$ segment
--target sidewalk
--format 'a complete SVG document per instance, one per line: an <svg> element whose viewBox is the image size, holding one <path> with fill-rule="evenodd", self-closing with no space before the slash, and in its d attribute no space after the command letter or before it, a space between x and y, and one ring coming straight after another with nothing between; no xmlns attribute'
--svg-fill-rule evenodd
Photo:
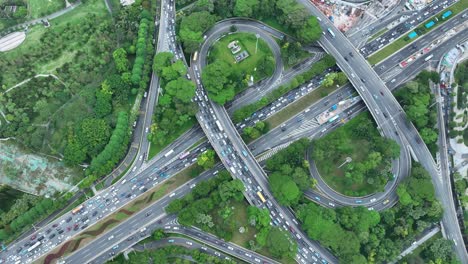
<svg viewBox="0 0 468 264"><path fill-rule="evenodd" d="M456 142L460 139L464 140L462 136L458 136L455 138L450 138L450 146L454 153L453 152L454 169L458 171L464 178L468 178L468 147L463 143ZM458 64L468 59L468 52L465 50L457 60L454 64L450 72L450 83L455 82L454 75L455 69ZM465 109L459 109L456 104L453 108L455 115L453 120L459 124L463 124L463 116ZM455 130L460 131L467 129L468 123L464 123L462 127L459 126L455 127ZM458 95L458 88L460 84L458 84L452 91ZM454 99L454 103L458 100Z"/></svg>

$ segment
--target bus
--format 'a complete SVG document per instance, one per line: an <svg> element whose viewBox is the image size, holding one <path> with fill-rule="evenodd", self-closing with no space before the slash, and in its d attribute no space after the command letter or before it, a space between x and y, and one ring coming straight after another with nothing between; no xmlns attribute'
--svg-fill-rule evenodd
<svg viewBox="0 0 468 264"><path fill-rule="evenodd" d="M425 27L428 29L435 25L435 22L432 20L430 21L429 22L425 24Z"/></svg>
<svg viewBox="0 0 468 264"><path fill-rule="evenodd" d="M328 120L329 124L330 123L338 119L339 117L339 115L337 115L333 117Z"/></svg>
<svg viewBox="0 0 468 264"><path fill-rule="evenodd" d="M219 120L216 120L216 124L219 130L222 131L223 131L223 128L220 123Z"/></svg>
<svg viewBox="0 0 468 264"><path fill-rule="evenodd" d="M327 28L328 32L330 33L333 38L335 38L335 35L333 31L329 28Z"/></svg>
<svg viewBox="0 0 468 264"><path fill-rule="evenodd" d="M198 52L199 51L195 51L193 58L193 61L196 61L197 60Z"/></svg>
<svg viewBox="0 0 468 264"><path fill-rule="evenodd" d="M428 56L423 60L426 61L427 61L433 58L433 54L432 54Z"/></svg>
<svg viewBox="0 0 468 264"><path fill-rule="evenodd" d="M246 150L242 150L242 154L246 157L248 156L248 154Z"/></svg>
<svg viewBox="0 0 468 264"><path fill-rule="evenodd" d="M75 208L72 210L72 214L75 214L81 211L84 207L83 205L79 205L79 206Z"/></svg>
<svg viewBox="0 0 468 264"><path fill-rule="evenodd" d="M164 156L165 158L166 156L166 158L174 152L174 151L172 148L171 150L167 152Z"/></svg>
<svg viewBox="0 0 468 264"><path fill-rule="evenodd" d="M442 16L443 21L444 20L450 16L452 15L452 11L450 10L446 11Z"/></svg>
<svg viewBox="0 0 468 264"><path fill-rule="evenodd" d="M30 252L32 251L40 245L41 243L42 242L38 241L36 243L29 248L28 249L27 251Z"/></svg>
<svg viewBox="0 0 468 264"><path fill-rule="evenodd" d="M266 201L266 199L265 199L260 191L258 191L257 194L263 203L267 202Z"/></svg>
<svg viewBox="0 0 468 264"><path fill-rule="evenodd" d="M189 151L182 153L179 157L180 161L181 160L188 156L190 153Z"/></svg>

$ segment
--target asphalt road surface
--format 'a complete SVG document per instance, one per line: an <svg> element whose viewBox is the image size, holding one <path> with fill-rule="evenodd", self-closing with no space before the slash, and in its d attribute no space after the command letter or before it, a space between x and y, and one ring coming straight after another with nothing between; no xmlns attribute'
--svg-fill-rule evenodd
<svg viewBox="0 0 468 264"><path fill-rule="evenodd" d="M334 37L329 33L322 37L320 41L321 45L334 56L339 66L350 78L351 83L354 85L368 107L378 126L386 137L392 138L398 142L401 146L407 146L413 155L429 173L432 177L438 199L440 200L444 209L443 224L449 238L454 240L456 252L459 258L462 263L468 263L468 256L461 233L451 193L447 193L447 189L443 182L439 181L439 172L432 156L427 147L423 142L417 130L408 120L401 107L389 90L361 54L356 51L348 39L332 25L322 13L312 4L305 0L300 0L313 15L320 16L322 19L321 25L329 29L334 32ZM384 117L385 112L390 118ZM383 96L375 98L379 94Z"/></svg>

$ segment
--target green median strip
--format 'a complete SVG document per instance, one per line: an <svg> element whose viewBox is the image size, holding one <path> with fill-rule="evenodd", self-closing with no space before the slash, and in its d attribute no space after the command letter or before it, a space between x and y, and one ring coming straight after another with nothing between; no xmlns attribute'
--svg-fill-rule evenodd
<svg viewBox="0 0 468 264"><path fill-rule="evenodd" d="M296 115L314 103L318 101L329 94L340 88L334 85L332 87L326 88L322 86L312 91L295 102L289 105L280 111L269 117L266 121L270 128L274 128L283 123L292 117Z"/></svg>
<svg viewBox="0 0 468 264"><path fill-rule="evenodd" d="M434 16L428 19L422 23L413 31L419 35L411 40L408 36L409 33L405 33L405 35L399 38L379 51L370 56L368 60L371 65L374 65L380 62L405 46L409 44L438 27L455 16L459 13L468 8L468 0L460 0L459 2L443 10ZM446 19L442 19L442 14L449 10L452 11L452 15ZM431 28L428 29L424 27L430 21L437 22Z"/></svg>
<svg viewBox="0 0 468 264"><path fill-rule="evenodd" d="M68 255L89 243L98 236L108 231L112 228L124 221L136 213L147 207L167 194L168 194L185 183L192 179L190 171L194 168L190 166L167 180L163 183L157 186L118 210L112 214L100 220L100 222L94 225L72 239L69 240L50 252L45 256L38 260L38 262L45 263L47 258L49 261L59 259L64 256Z"/></svg>
<svg viewBox="0 0 468 264"><path fill-rule="evenodd" d="M369 40L369 42L384 34L384 33L388 31L388 29L387 28L383 28L383 29L374 34Z"/></svg>

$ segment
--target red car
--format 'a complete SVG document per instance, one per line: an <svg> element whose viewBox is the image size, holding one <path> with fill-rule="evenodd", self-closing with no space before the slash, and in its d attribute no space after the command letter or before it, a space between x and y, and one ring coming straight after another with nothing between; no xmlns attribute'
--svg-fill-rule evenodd
<svg viewBox="0 0 468 264"><path fill-rule="evenodd" d="M29 239L33 240L36 239L36 234L35 234Z"/></svg>
<svg viewBox="0 0 468 264"><path fill-rule="evenodd" d="M72 228L72 226L68 226L70 227L67 227L67 231L70 231Z"/></svg>

